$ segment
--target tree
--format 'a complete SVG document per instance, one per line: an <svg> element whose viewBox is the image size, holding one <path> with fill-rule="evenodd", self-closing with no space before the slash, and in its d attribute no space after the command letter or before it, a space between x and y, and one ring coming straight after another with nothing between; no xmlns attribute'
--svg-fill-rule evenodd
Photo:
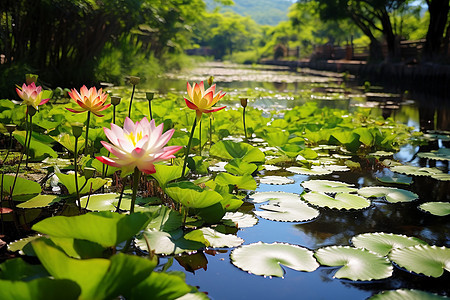
<svg viewBox="0 0 450 300"><path fill-rule="evenodd" d="M444 39L444 35L446 27L449 28L448 20L449 8L449 0L426 0L426 4L427 3L430 20L426 37L426 41L424 47L424 51L423 55L425 60L432 60L437 58L440 56ZM446 36L448 37L448 28Z"/></svg>

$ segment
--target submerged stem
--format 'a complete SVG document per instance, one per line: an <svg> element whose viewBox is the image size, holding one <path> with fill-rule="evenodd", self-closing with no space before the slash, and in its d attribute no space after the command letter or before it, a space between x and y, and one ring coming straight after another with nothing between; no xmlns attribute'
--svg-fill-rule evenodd
<svg viewBox="0 0 450 300"><path fill-rule="evenodd" d="M191 131L188 143L186 150L185 158L182 171L182 175L180 176L184 177L185 175L185 171L187 164L187 162L189 154L192 141L196 125L197 121L197 115L194 120L194 122Z"/></svg>

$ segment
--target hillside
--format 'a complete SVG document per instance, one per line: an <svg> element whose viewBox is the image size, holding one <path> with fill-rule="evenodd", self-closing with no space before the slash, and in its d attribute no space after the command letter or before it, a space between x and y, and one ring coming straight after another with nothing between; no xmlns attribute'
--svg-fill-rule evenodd
<svg viewBox="0 0 450 300"><path fill-rule="evenodd" d="M288 20L287 15L289 7L296 1L284 0L234 0L235 5L231 6L222 7L220 11L232 11L244 16L249 16L259 24L266 25L277 25L281 21ZM206 0L207 6L210 11L221 5L216 3L212 0Z"/></svg>

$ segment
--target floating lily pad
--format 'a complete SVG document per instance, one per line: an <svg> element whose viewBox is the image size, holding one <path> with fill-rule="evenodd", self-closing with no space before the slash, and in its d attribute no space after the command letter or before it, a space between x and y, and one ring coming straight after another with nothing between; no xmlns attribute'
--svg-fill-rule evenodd
<svg viewBox="0 0 450 300"><path fill-rule="evenodd" d="M389 255L389 259L401 267L411 272L428 276L439 277L443 274L444 270L450 271L450 248L425 245L410 246L412 247L393 249Z"/></svg>
<svg viewBox="0 0 450 300"><path fill-rule="evenodd" d="M24 208L35 208L46 207L58 202L62 199L60 197L52 195L41 195L41 194L36 196L25 202L18 204L17 207Z"/></svg>
<svg viewBox="0 0 450 300"><path fill-rule="evenodd" d="M282 192L258 192L251 195L250 194L249 200L253 202L254 203L262 203L268 201L275 201L279 202L290 201L296 201L300 200L300 196L298 194Z"/></svg>
<svg viewBox="0 0 450 300"><path fill-rule="evenodd" d="M377 177L376 179L381 182L384 183L394 184L399 184L410 185L413 181L412 177L409 177L409 176L394 174L396 175L390 176L385 176Z"/></svg>
<svg viewBox="0 0 450 300"><path fill-rule="evenodd" d="M360 248L364 248L379 254L383 256L387 255L392 249L398 248L402 248L420 244L427 245L426 242L414 237L407 237L409 236L380 232L382 233L367 233L358 235L353 237L351 241L355 247Z"/></svg>
<svg viewBox="0 0 450 300"><path fill-rule="evenodd" d="M334 172L343 172L350 171L350 169L348 166L334 165L329 164L331 165L326 165L323 167L327 170Z"/></svg>
<svg viewBox="0 0 450 300"><path fill-rule="evenodd" d="M445 216L450 215L450 203L446 202L428 202L420 205L419 208L434 215L439 216Z"/></svg>
<svg viewBox="0 0 450 300"><path fill-rule="evenodd" d="M136 244L139 248L143 250L148 251L148 244L150 247L150 251L155 251L156 254L164 254L168 255L175 254L180 254L185 252L190 253L194 252L200 249L205 247L204 243L199 242L185 239L183 235L183 231L180 229L170 232L166 232L148 229L142 233L146 236L137 237Z"/></svg>
<svg viewBox="0 0 450 300"><path fill-rule="evenodd" d="M303 199L304 199L309 203L321 207L327 207L337 209L362 209L366 208L370 206L370 200L367 199L354 194L344 193L338 193L333 197L327 195L322 193L316 192L310 192L302 195Z"/></svg>
<svg viewBox="0 0 450 300"><path fill-rule="evenodd" d="M368 281L387 278L391 276L393 271L393 266L387 259L374 253L364 249L355 248L344 246L333 246L322 248L317 250L314 255L320 264L330 266L342 266L333 277L340 278L346 278L351 280Z"/></svg>
<svg viewBox="0 0 450 300"><path fill-rule="evenodd" d="M364 187L358 190L358 194L365 197L384 197L387 201L391 203L406 202L410 202L414 200L418 199L418 195L410 191L395 188L387 187Z"/></svg>
<svg viewBox="0 0 450 300"><path fill-rule="evenodd" d="M280 167L272 165L263 165L264 168L268 171L275 171L280 169Z"/></svg>
<svg viewBox="0 0 450 300"><path fill-rule="evenodd" d="M204 227L200 229L192 231L184 236L185 239L193 240L196 241L201 242L208 247L219 248L228 247L236 247L242 244L244 240L234 235L230 234L225 234L218 232L213 229ZM191 238L190 234L196 232L202 233L200 239Z"/></svg>
<svg viewBox="0 0 450 300"><path fill-rule="evenodd" d="M372 156L385 157L394 155L394 153L392 152L381 151L377 151L373 153L369 153L370 156Z"/></svg>
<svg viewBox="0 0 450 300"><path fill-rule="evenodd" d="M351 188L352 184L348 184L343 182L324 180L311 180L300 183L303 187L312 191L326 193L344 193L344 192L348 193L353 192L358 190L355 188Z"/></svg>
<svg viewBox="0 0 450 300"><path fill-rule="evenodd" d="M233 227L243 228L247 227L251 227L257 224L258 223L258 219L252 215L239 212L227 212L223 218L222 221L225 225Z"/></svg>
<svg viewBox="0 0 450 300"><path fill-rule="evenodd" d="M296 199L292 198L288 202L287 198L280 201L271 200L268 204L261 205L260 208L264 210L260 211L255 211L254 213L259 216L269 220L287 222L304 222L309 221L319 216L319 211L311 207L302 201L298 198Z"/></svg>
<svg viewBox="0 0 450 300"><path fill-rule="evenodd" d="M295 182L295 180L286 177L278 176L264 176L266 177L261 177L259 178L259 182L263 184L280 185L291 184Z"/></svg>
<svg viewBox="0 0 450 300"><path fill-rule="evenodd" d="M441 148L436 151L428 152L421 152L417 154L418 157L423 158L434 160L445 160L450 161L450 149L446 148Z"/></svg>
<svg viewBox="0 0 450 300"><path fill-rule="evenodd" d="M19 254L23 255L34 256L35 256L35 254L31 244L32 241L41 237L41 235L33 235L28 237L27 237L13 242L9 244L8 245L8 250L12 252L19 251Z"/></svg>
<svg viewBox="0 0 450 300"><path fill-rule="evenodd" d="M283 277L285 273L281 265L299 271L311 272L317 269L319 265L313 256L313 252L305 248L294 245L279 243L266 244L266 243L259 242L234 249L230 255L233 264L243 270L256 275Z"/></svg>
<svg viewBox="0 0 450 300"><path fill-rule="evenodd" d="M436 300L449 299L448 297L440 296L439 295L423 291L411 289L397 289L399 290L384 291L369 298L368 300Z"/></svg>
<svg viewBox="0 0 450 300"><path fill-rule="evenodd" d="M450 174L442 172L442 171L436 168L419 167L411 166L394 166L390 168L392 171L408 175L421 176L428 176L438 180L445 181L449 181L450 179Z"/></svg>
<svg viewBox="0 0 450 300"><path fill-rule="evenodd" d="M333 172L323 167L317 166L313 166L311 169L303 167L290 167L286 169L287 171L298 174L307 175L325 175L330 174Z"/></svg>
<svg viewBox="0 0 450 300"><path fill-rule="evenodd" d="M121 194L111 193L107 193L105 194L97 194L86 196L80 198L82 207L86 207L88 210L95 211L113 211L117 209L118 203ZM124 194L122 198L121 205L120 209L126 210L130 209L131 200L131 196Z"/></svg>

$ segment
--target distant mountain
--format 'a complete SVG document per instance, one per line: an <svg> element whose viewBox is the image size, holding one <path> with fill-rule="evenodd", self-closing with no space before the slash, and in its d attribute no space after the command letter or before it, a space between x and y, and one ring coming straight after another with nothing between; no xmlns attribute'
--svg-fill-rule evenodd
<svg viewBox="0 0 450 300"><path fill-rule="evenodd" d="M288 19L287 17L288 9L295 1L291 0L234 0L235 5L222 7L220 11L231 11L235 12L240 15L246 16L250 16L253 20L259 24L264 25L277 25L280 21L284 21ZM213 10L220 5L212 0L205 0L206 3L209 10Z"/></svg>

